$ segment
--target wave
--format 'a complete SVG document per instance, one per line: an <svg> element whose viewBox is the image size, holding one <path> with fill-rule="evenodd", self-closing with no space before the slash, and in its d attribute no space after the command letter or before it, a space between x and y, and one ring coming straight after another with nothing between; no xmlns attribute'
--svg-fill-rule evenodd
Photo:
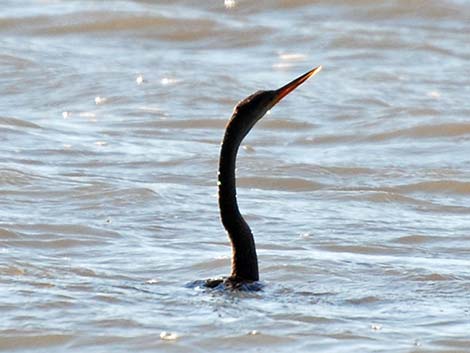
<svg viewBox="0 0 470 353"><path fill-rule="evenodd" d="M378 142L403 138L416 140L417 139L447 138L462 137L470 136L470 123L445 123L447 124L423 125L384 132L371 134L368 135L359 133L354 134L334 135L328 135L309 137L303 137L295 140L295 144L305 145L314 144L312 145L323 144L342 144L349 143L372 142Z"/></svg>
<svg viewBox="0 0 470 353"><path fill-rule="evenodd" d="M415 192L436 193L453 194L466 195L470 195L470 182L466 182L451 180L438 180L434 181L427 181L416 183L403 185L391 188L393 190L398 192L411 193Z"/></svg>
<svg viewBox="0 0 470 353"><path fill-rule="evenodd" d="M325 188L325 185L320 183L298 178L280 178L258 177L239 177L237 184L242 187L263 189L264 190L276 190L297 192L306 191L314 191Z"/></svg>
<svg viewBox="0 0 470 353"><path fill-rule="evenodd" d="M11 117L4 117L0 116L0 125L17 128L26 128L39 129L42 127L38 125L29 121L24 120L22 119Z"/></svg>

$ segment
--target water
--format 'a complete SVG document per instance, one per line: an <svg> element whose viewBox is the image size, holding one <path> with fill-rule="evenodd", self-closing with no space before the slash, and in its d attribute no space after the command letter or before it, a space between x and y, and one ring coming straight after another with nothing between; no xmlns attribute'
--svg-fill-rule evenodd
<svg viewBox="0 0 470 353"><path fill-rule="evenodd" d="M11 352L190 352L468 352L470 325L470 201L470 41L470 5L465 1L225 1L202 2L186 1L4 1L0 15L0 313L0 350ZM236 102L258 89L274 89L321 63L325 69L298 89L254 128L240 152L238 167L240 207L256 237L264 291L253 293L207 291L187 285L194 281L229 274L230 247L218 217L216 181L217 159L224 126Z"/></svg>

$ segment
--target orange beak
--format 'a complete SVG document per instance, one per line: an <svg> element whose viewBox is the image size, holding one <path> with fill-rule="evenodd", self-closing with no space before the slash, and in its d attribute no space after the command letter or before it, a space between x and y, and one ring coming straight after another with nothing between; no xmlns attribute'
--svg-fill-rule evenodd
<svg viewBox="0 0 470 353"><path fill-rule="evenodd" d="M283 98L295 89L304 82L317 73L322 69L322 66L319 66L304 74L282 87L277 90L276 89L276 94L273 101L273 106L276 104Z"/></svg>

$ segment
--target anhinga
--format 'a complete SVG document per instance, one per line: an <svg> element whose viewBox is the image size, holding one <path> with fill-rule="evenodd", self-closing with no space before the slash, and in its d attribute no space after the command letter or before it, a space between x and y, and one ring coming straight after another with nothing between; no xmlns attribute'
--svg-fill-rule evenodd
<svg viewBox="0 0 470 353"><path fill-rule="evenodd" d="M237 153L240 145L244 138L258 121L275 105L283 98L308 79L321 70L321 65L280 88L276 90L258 91L238 103L226 127L225 133L221 147L218 176L218 188L219 204L221 219L230 239L232 247L232 267L230 277L224 279L206 280L205 286L214 287L222 283L236 289L247 283L251 283L259 280L258 264L254 239L251 230L239 211L236 196L236 178L235 174Z"/></svg>

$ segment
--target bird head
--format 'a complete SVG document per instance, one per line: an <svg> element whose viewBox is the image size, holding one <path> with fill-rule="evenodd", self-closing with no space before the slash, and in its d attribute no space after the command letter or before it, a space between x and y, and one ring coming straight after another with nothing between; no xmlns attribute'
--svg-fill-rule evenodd
<svg viewBox="0 0 470 353"><path fill-rule="evenodd" d="M318 66L276 90L257 91L238 103L235 108L232 119L237 118L242 125L243 129L247 133L254 125L261 118L282 99L308 79L320 71L322 67Z"/></svg>

